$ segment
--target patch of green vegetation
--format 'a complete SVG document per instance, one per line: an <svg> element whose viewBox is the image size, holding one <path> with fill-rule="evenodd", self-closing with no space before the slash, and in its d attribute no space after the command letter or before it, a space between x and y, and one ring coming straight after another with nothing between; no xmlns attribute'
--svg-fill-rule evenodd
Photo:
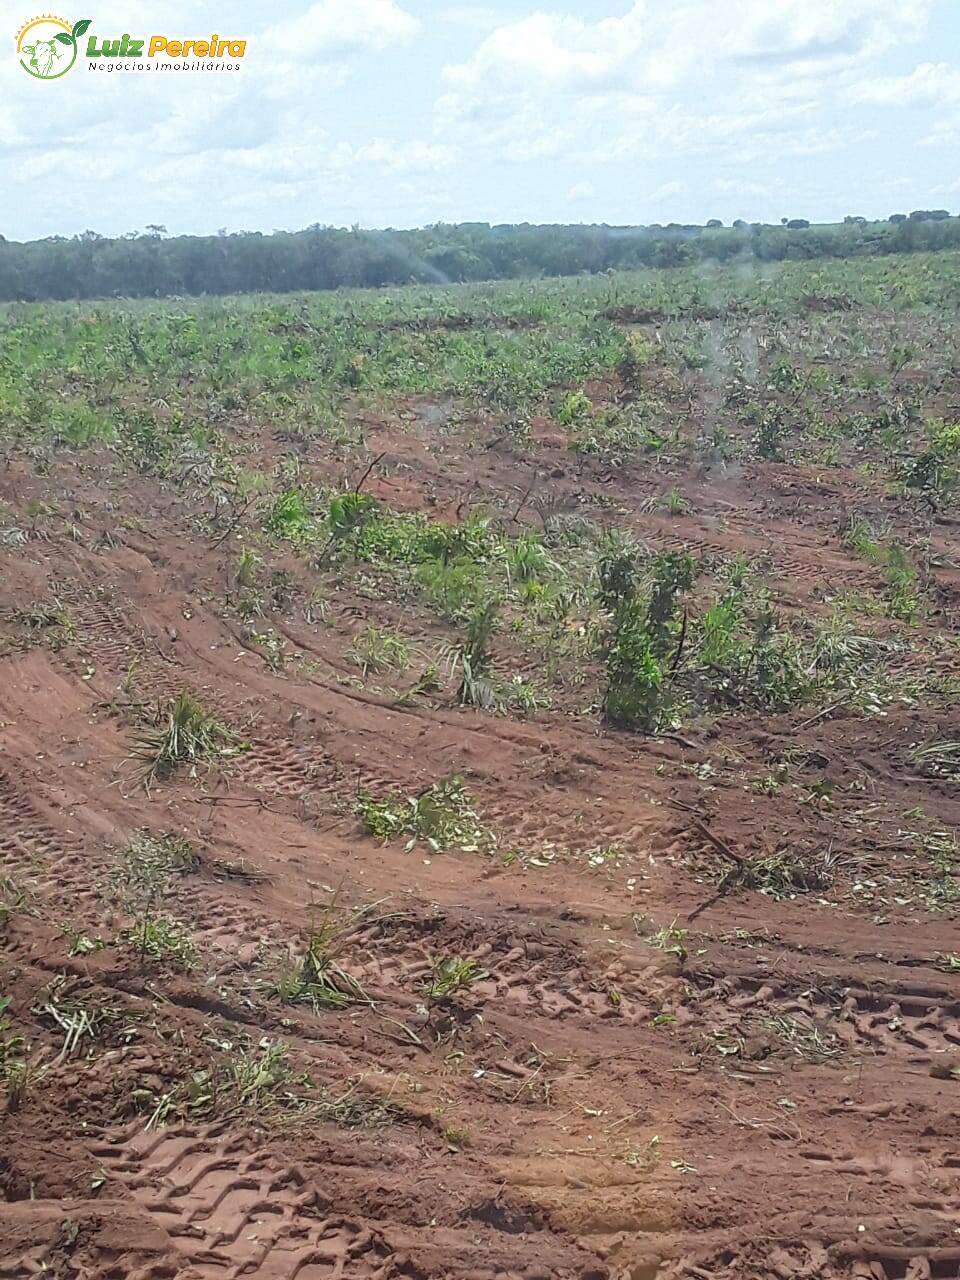
<svg viewBox="0 0 960 1280"><path fill-rule="evenodd" d="M55 597L47 602L39 601L27 608L14 610L10 616L10 620L17 625L25 628L34 635L43 634L52 648L57 651L77 639L77 626L65 605Z"/></svg>
<svg viewBox="0 0 960 1280"><path fill-rule="evenodd" d="M404 672L409 665L411 656L410 645L402 636L395 632L380 629L370 624L354 638L349 651L349 656L361 670L365 679L371 672L379 674L388 671Z"/></svg>
<svg viewBox="0 0 960 1280"><path fill-rule="evenodd" d="M190 841L171 833L153 834L145 829L134 833L125 849L121 852L109 879L109 888L126 912L135 917L135 923L124 932L124 938L135 945L143 962L148 958L169 961L183 968L191 967L195 957L194 944L183 926L165 916L159 909L171 890L174 877L195 872L199 863Z"/></svg>
<svg viewBox="0 0 960 1280"><path fill-rule="evenodd" d="M145 916L142 920L124 932L122 936L126 940L133 943L141 956L172 964L186 971L194 966L196 955L196 947L188 931L180 922L164 916Z"/></svg>
<svg viewBox="0 0 960 1280"><path fill-rule="evenodd" d="M26 1042L24 1036L14 1031L13 1025L6 1013L12 1002L12 997L0 995L0 1079L6 1092L6 1112L13 1112L17 1110L28 1088L32 1071L26 1058Z"/></svg>
<svg viewBox="0 0 960 1280"><path fill-rule="evenodd" d="M237 735L197 701L189 692L183 691L164 708L159 708L153 721L140 729L130 758L140 762L138 777L148 791L153 783L164 780L179 766L189 766L191 776L196 776L198 766L234 755L245 749L245 745Z"/></svg>
<svg viewBox="0 0 960 1280"><path fill-rule="evenodd" d="M580 422L591 414L592 404L583 391L578 390L569 392L565 395L556 413L556 420L560 425L568 427Z"/></svg>
<svg viewBox="0 0 960 1280"><path fill-rule="evenodd" d="M272 504L267 520L267 529L276 536L292 541L300 540L312 529L313 521L305 495L299 489L290 489L277 497Z"/></svg>
<svg viewBox="0 0 960 1280"><path fill-rule="evenodd" d="M250 1108L266 1116L275 1110L304 1110L303 1089L310 1084L308 1078L293 1071L288 1061L289 1047L283 1042L263 1037L254 1047L234 1048L218 1067L196 1072L161 1095L147 1089L135 1091L133 1100L138 1109L148 1114L146 1130L160 1128L174 1120L200 1117L213 1113L221 1115Z"/></svg>
<svg viewBox="0 0 960 1280"><path fill-rule="evenodd" d="M695 702L710 706L777 711L801 704L810 693L810 681L805 671L798 639L783 628L770 598L764 592L752 593L732 586L719 597L703 617L699 636L695 637L684 673L684 680L694 692Z"/></svg>
<svg viewBox="0 0 960 1280"><path fill-rule="evenodd" d="M491 675L491 660L490 645L496 624L497 604L493 601L488 601L470 618L463 643L453 649L450 663L452 671L458 678L457 697L461 705L489 709L497 706L497 698Z"/></svg>
<svg viewBox="0 0 960 1280"><path fill-rule="evenodd" d="M578 454L595 457L608 466L621 467L629 459L639 454L658 454L665 449L667 441L647 417L642 406L611 405L597 410L577 423L569 443L570 450Z"/></svg>
<svg viewBox="0 0 960 1280"><path fill-rule="evenodd" d="M283 1001L289 1003L308 1003L316 1009L342 1009L350 1005L371 1003L359 982L343 968L340 962L347 927L338 920L335 894L318 922L311 923L302 957L296 966L283 965L279 977L268 986Z"/></svg>
<svg viewBox="0 0 960 1280"><path fill-rule="evenodd" d="M756 455L761 459L779 461L785 458L784 447L788 431L785 411L782 406L776 403L761 404L753 403L744 407L740 414L740 421L753 430L752 443Z"/></svg>
<svg viewBox="0 0 960 1280"><path fill-rule="evenodd" d="M842 1045L836 1036L816 1024L811 1018L786 1015L776 1015L762 1019L761 1025L780 1040L789 1050L799 1056L818 1063L838 1057L842 1052Z"/></svg>
<svg viewBox="0 0 960 1280"><path fill-rule="evenodd" d="M13 915L27 911L29 907L29 895L27 890L21 885L8 876L0 876L0 926L4 925Z"/></svg>
<svg viewBox="0 0 960 1280"><path fill-rule="evenodd" d="M942 419L927 423L928 442L923 450L909 461L903 472L903 480L906 487L942 497L950 496L957 488L960 481L960 424L947 425Z"/></svg>
<svg viewBox="0 0 960 1280"><path fill-rule="evenodd" d="M671 677L679 658L685 627L685 617L678 638L676 617L679 595L692 585L695 571L692 559L687 554L668 552L654 557L649 594L645 600L638 593L636 566L629 552L616 551L600 565L601 600L614 608L607 664L607 680L603 706L605 718L616 727L655 730L667 713Z"/></svg>
<svg viewBox="0 0 960 1280"><path fill-rule="evenodd" d="M93 937L64 923L61 927L62 934L69 942L69 955L73 957L93 954L104 949L109 945L108 941L98 934Z"/></svg>
<svg viewBox="0 0 960 1280"><path fill-rule="evenodd" d="M758 856L746 856L736 865L724 871L719 880L719 887L724 892L736 888L745 888L776 898L786 898L805 893L825 891L833 884L835 858L828 854L816 861L791 857L781 852Z"/></svg>
<svg viewBox="0 0 960 1280"><path fill-rule="evenodd" d="M263 562L258 552L251 548L243 546L237 558L234 574L234 579L237 585L244 588L249 588L254 585Z"/></svg>
<svg viewBox="0 0 960 1280"><path fill-rule="evenodd" d="M24 1043L24 1037L12 1033L12 1024L6 1014L12 1002L12 996L0 996L0 1072L6 1074L9 1065L18 1059Z"/></svg>
<svg viewBox="0 0 960 1280"><path fill-rule="evenodd" d="M459 777L455 777L435 783L416 797L407 797L397 791L379 800L364 790L359 794L354 810L368 832L384 843L406 836L410 837L405 847L409 852L421 841L436 853L456 848L463 852L489 851L495 844L495 837L482 823Z"/></svg>
<svg viewBox="0 0 960 1280"><path fill-rule="evenodd" d="M53 1025L64 1036L59 1057L66 1059L76 1055L85 1049L88 1053L102 1043L127 1043L138 1035L138 1015L118 1004L109 1003L97 990L86 990L73 984L61 974L51 982L46 991L34 1007L33 1012L44 1021Z"/></svg>
<svg viewBox="0 0 960 1280"><path fill-rule="evenodd" d="M682 963L688 956L686 942L688 931L677 927L675 920L671 925L661 927L652 931L646 931L644 924L639 917L635 916L634 921L637 932L649 946L675 956Z"/></svg>
<svg viewBox="0 0 960 1280"><path fill-rule="evenodd" d="M430 1000L437 1001L447 1000L459 992L467 989L475 983L488 976L472 959L455 956L438 957L433 960L431 976L423 983L423 992Z"/></svg>

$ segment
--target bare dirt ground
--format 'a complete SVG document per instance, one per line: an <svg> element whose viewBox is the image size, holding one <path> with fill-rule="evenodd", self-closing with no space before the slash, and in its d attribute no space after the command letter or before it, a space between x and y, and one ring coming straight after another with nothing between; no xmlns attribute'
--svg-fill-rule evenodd
<svg viewBox="0 0 960 1280"><path fill-rule="evenodd" d="M11 623L0 668L0 868L18 902L0 920L3 982L30 1046L32 1079L0 1118L0 1276L67 1278L525 1280L751 1277L919 1280L960 1276L960 1042L960 979L936 961L958 949L954 916L930 908L911 830L950 832L960 821L956 785L912 768L910 744L958 735L960 712L907 699L869 717L841 708L726 717L654 739L601 729L597 717L564 707L518 720L421 700L403 703L349 678L348 640L366 622L433 626L387 598L339 593L323 627L278 613L270 621L299 659L274 670L221 605L238 544L198 533L180 495L91 451L59 455L43 477L15 459L0 476L0 497L25 528L41 499L69 521L0 553L0 615L52 594L68 608L75 630L59 646L33 640ZM381 458L367 492L394 507L452 519L471 488L507 501L532 487L588 512L616 508L652 548L689 547L698 556L766 553L786 610L814 610L825 588L868 590L877 572L842 547L836 516L863 497L853 471L752 462L682 474L689 510L671 518L642 502L656 487L641 463L616 470L570 460L563 430L543 419L522 454L482 422L467 436L440 430L415 397L400 418L369 416L366 447ZM375 842L351 812L358 787L415 793L456 772L503 841L548 852L512 860ZM118 852L139 828L185 835L197 856L178 876L167 909L191 931L197 960L185 971L111 942L128 922L106 888ZM192 778L185 769L145 793L125 768L135 706L173 697L186 687L242 731L251 749ZM340 1009L281 1002L266 980L277 958L296 956L335 896L337 960L366 996ZM831 855L837 874L829 889L782 898L717 885L732 857L778 849ZM239 1052L255 1063L277 1041L287 1045L288 1083L207 1104L199 1099ZM436 956L472 958L484 975L450 1002L424 1002L423 983ZM342 462L316 441L303 449L304 475L332 479ZM940 627L957 607L956 572L940 573ZM757 785L785 760L806 788ZM310 588L307 569L277 556L300 593ZM329 1105L301 1105L304 1073Z"/></svg>

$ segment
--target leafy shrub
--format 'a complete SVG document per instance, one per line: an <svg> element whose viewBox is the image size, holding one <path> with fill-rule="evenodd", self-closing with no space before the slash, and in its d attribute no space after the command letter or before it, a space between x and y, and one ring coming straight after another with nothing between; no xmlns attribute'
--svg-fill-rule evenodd
<svg viewBox="0 0 960 1280"><path fill-rule="evenodd" d="M651 731L658 727L661 714L663 671L652 650L645 609L635 601L623 607L619 615L614 640L607 659L607 681L603 704L603 715L609 723L618 727Z"/></svg>
<svg viewBox="0 0 960 1280"><path fill-rule="evenodd" d="M780 629L776 613L766 596L749 598L742 588L732 587L720 596L700 619L692 654L683 673L684 682L705 705L728 707L749 707L768 710L784 709L803 700L810 688L810 679L804 672L799 643L795 637Z"/></svg>
<svg viewBox="0 0 960 1280"><path fill-rule="evenodd" d="M665 657L671 641L671 625L674 619L678 594L691 588L695 575L695 566L691 556L684 552L664 552L655 557L653 563L653 581L647 613L649 631L652 651L659 657Z"/></svg>
<svg viewBox="0 0 960 1280"><path fill-rule="evenodd" d="M743 596L739 590L731 590L715 602L703 615L700 623L701 629L698 658L705 667L720 670L727 668L736 658L739 642L737 633L743 618Z"/></svg>
<svg viewBox="0 0 960 1280"><path fill-rule="evenodd" d="M752 443L757 456L766 460L783 460L783 444L787 429L784 409L776 404L761 405L754 403L745 407L741 414L742 421L754 428Z"/></svg>
<svg viewBox="0 0 960 1280"><path fill-rule="evenodd" d="M566 394L557 412L557 422L561 425L569 427L587 417L593 408L587 396L582 391L578 390Z"/></svg>
<svg viewBox="0 0 960 1280"><path fill-rule="evenodd" d="M603 609L616 614L636 596L640 554L635 544L613 533L607 533L599 556L597 598Z"/></svg>
<svg viewBox="0 0 960 1280"><path fill-rule="evenodd" d="M124 932L124 937L136 945L142 957L149 957L161 961L166 961L184 970L192 968L196 957L195 944L187 931L178 921L162 916L143 919Z"/></svg>
<svg viewBox="0 0 960 1280"><path fill-rule="evenodd" d="M605 719L618 727L655 730L664 717L666 685L665 668L674 639L673 629L678 595L692 586L695 570L691 557L685 553L667 552L654 557L652 568L652 587L646 605L635 595L635 572L629 559L617 555L601 568L601 588L616 605L611 643L607 661L607 680L603 706Z"/></svg>
<svg viewBox="0 0 960 1280"><path fill-rule="evenodd" d="M373 520L377 512L377 505L374 499L362 493L353 492L332 497L329 505L327 521L331 540L338 542L343 541L357 533Z"/></svg>
<svg viewBox="0 0 960 1280"><path fill-rule="evenodd" d="M415 572L416 581L431 602L440 612L453 619L459 619L481 608L488 591L486 579L481 566L467 556L460 556L450 562L439 559L429 560L419 565Z"/></svg>
<svg viewBox="0 0 960 1280"><path fill-rule="evenodd" d="M469 705L488 709L496 705L496 695L489 675L491 663L490 643L496 623L497 604L489 600L470 620L464 645L458 650L455 661L460 673L458 699L462 705Z"/></svg>

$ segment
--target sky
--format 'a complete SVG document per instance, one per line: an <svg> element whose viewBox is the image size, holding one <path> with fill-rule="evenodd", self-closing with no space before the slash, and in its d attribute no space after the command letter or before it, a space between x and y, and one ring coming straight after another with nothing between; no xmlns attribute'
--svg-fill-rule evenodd
<svg viewBox="0 0 960 1280"><path fill-rule="evenodd" d="M0 235L21 240L92 230L112 236L162 223L171 234L300 228L309 224L407 227L457 221L653 223L794 217L823 221L936 207L960 211L960 2L956 0L579 0L512 0L441 4L426 0L285 0L282 5L223 0L90 0L89 9L56 12L71 23L86 16L99 36L202 38L214 32L248 41L240 72L166 75L93 73L80 63L59 81L35 81L17 65L16 30L37 11L9 7L8 56L0 58Z"/></svg>

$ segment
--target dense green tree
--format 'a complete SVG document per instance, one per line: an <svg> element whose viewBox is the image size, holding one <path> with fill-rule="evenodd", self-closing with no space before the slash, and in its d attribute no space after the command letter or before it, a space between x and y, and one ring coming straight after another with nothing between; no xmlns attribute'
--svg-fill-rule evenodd
<svg viewBox="0 0 960 1280"><path fill-rule="evenodd" d="M666 226L438 224L412 231L341 229L316 224L296 233L225 232L212 236L167 236L161 224L148 224L146 231L109 239L89 230L71 238L55 237L22 243L0 239L0 301L107 297L278 292L564 275L620 269L684 266L703 260L757 259L761 261L855 256L960 247L960 220L941 210L918 211L872 224L851 216L842 224L809 225L804 219L783 220L784 226L737 221L728 229L713 219L704 227L673 223Z"/></svg>

